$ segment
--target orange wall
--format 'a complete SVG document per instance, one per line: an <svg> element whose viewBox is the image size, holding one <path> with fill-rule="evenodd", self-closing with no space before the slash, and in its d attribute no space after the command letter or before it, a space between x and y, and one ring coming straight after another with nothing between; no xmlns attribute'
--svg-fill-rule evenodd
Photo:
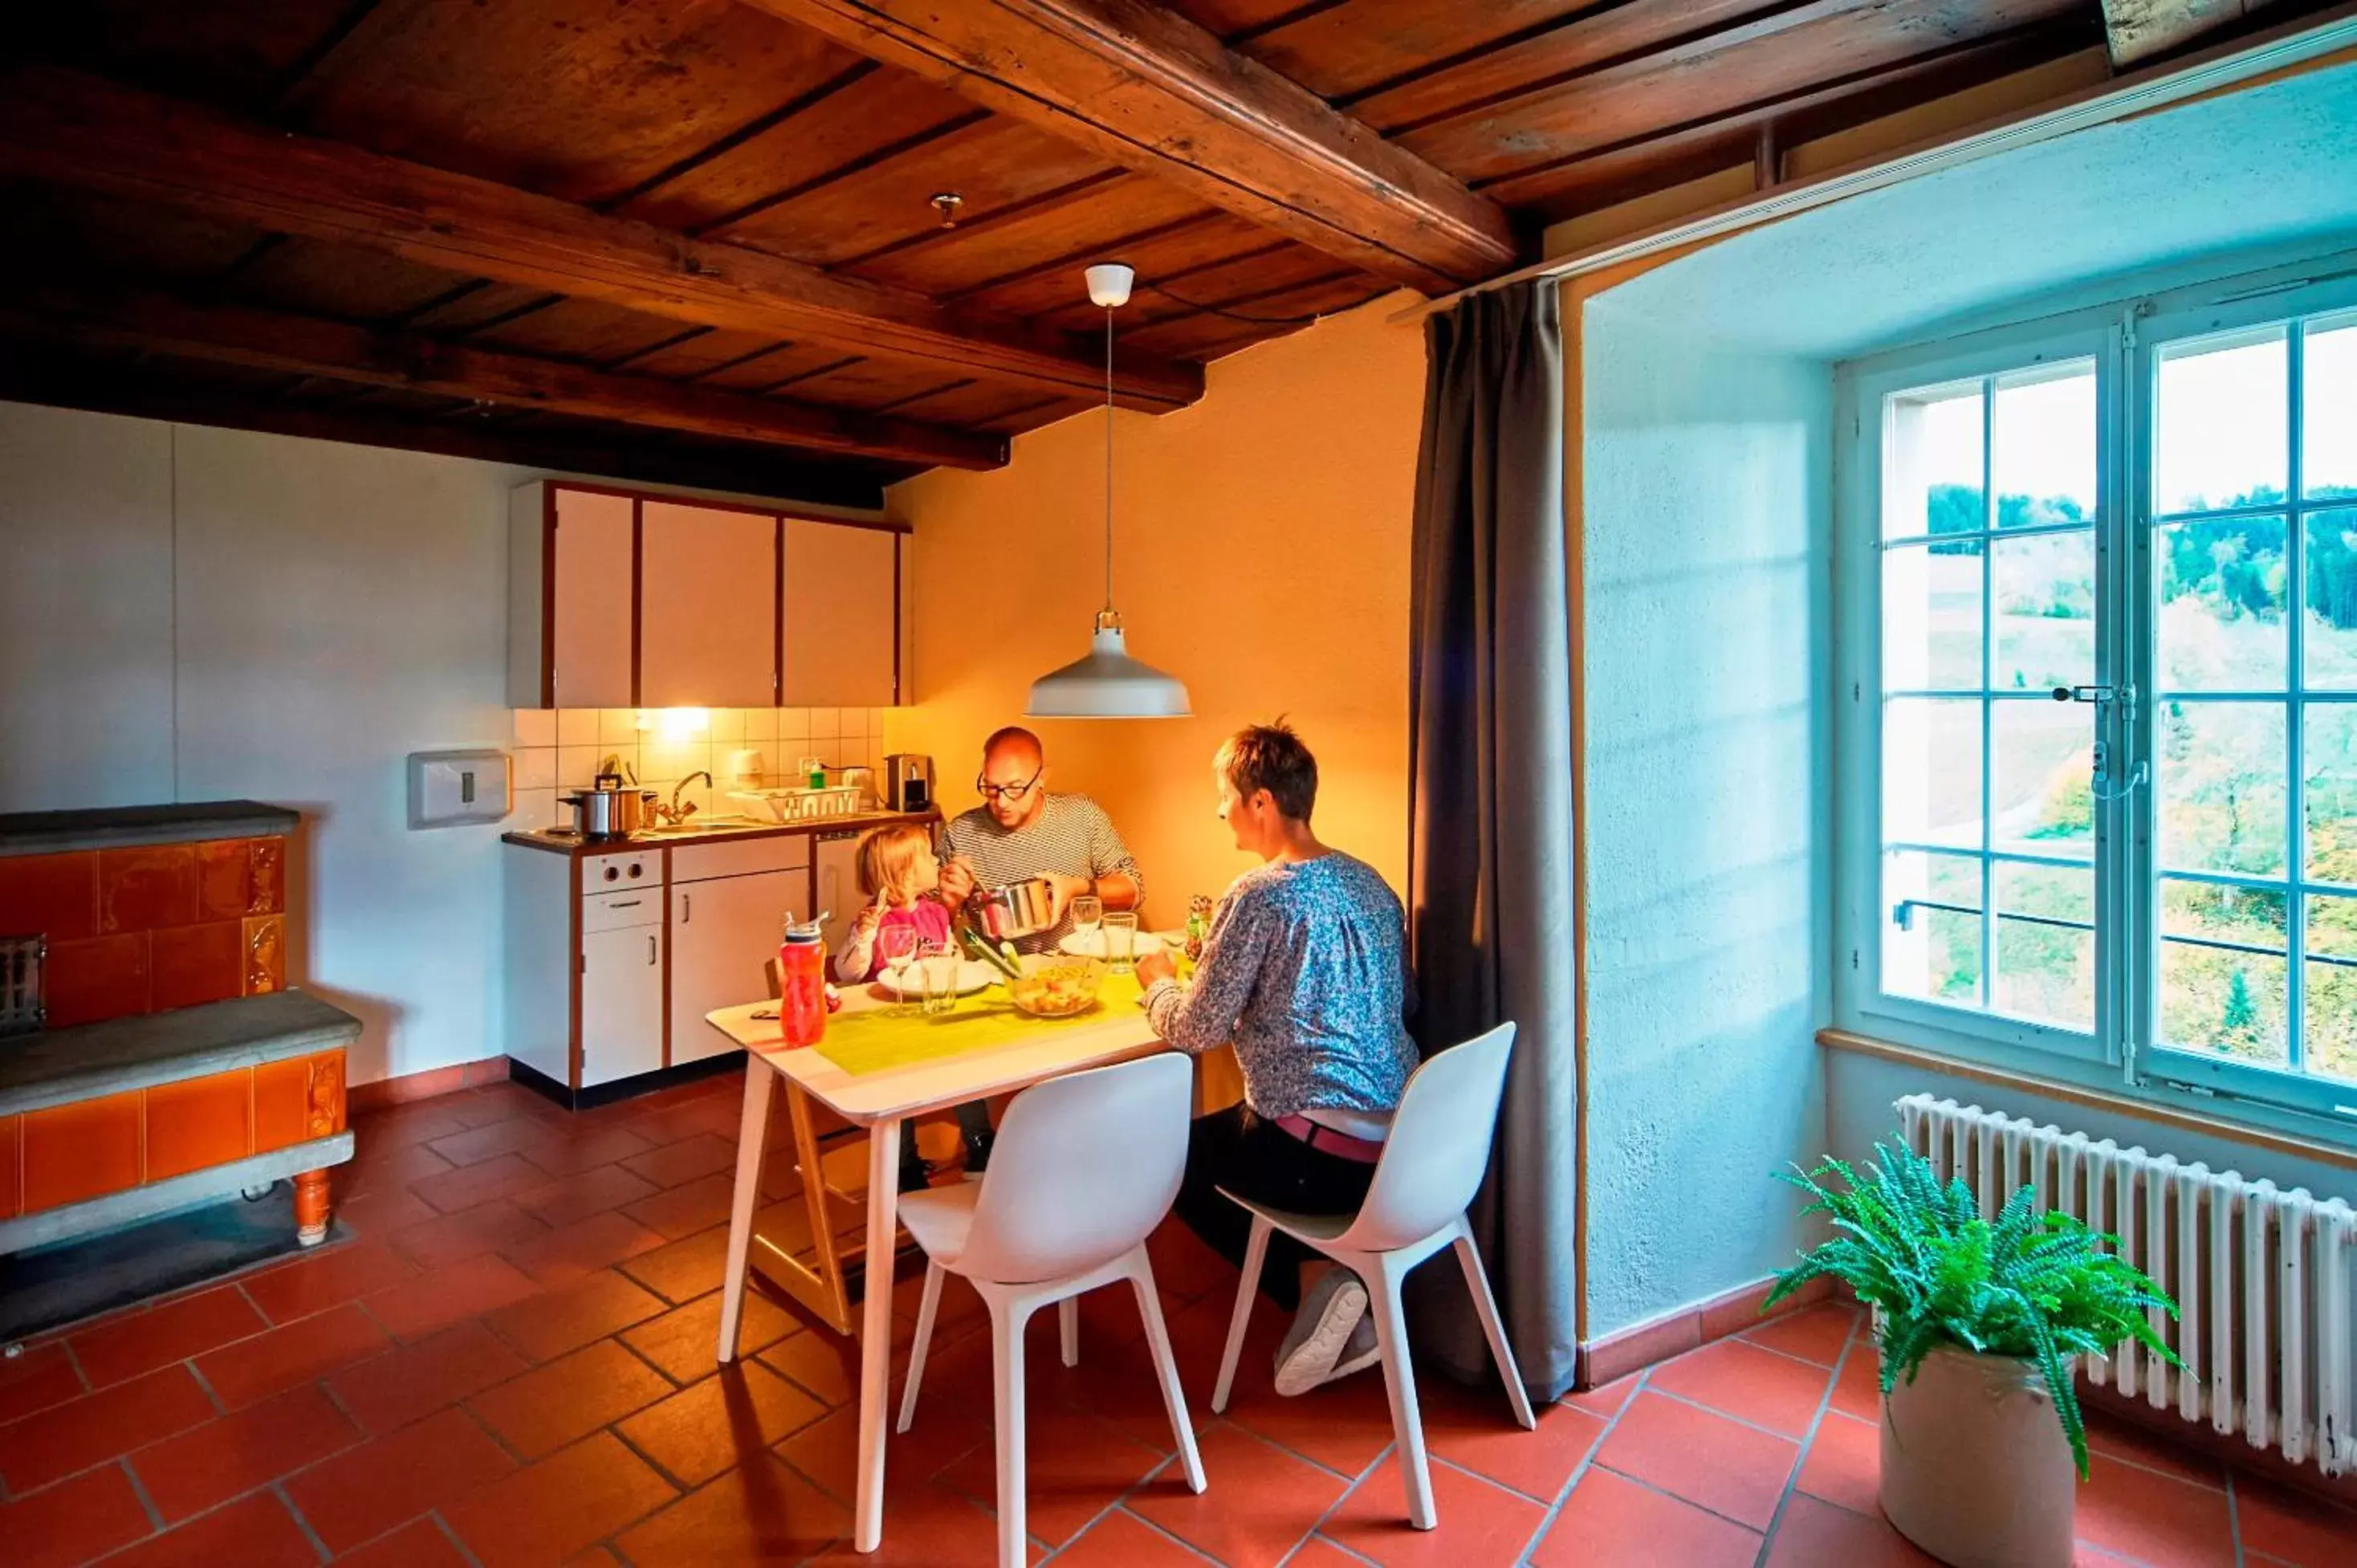
<svg viewBox="0 0 2357 1568"><path fill-rule="evenodd" d="M1397 887L1405 885L1407 829L1406 697L1409 533L1425 374L1421 328L1386 324L1405 298L1379 300L1211 365L1203 400L1172 414L1116 414L1114 598L1127 623L1130 652L1187 682L1195 717L1158 722L1039 720L1056 788L1087 791L1109 810L1149 879L1149 920L1177 923L1189 893L1217 893L1249 865L1214 818L1209 761L1220 739L1244 723L1286 714L1318 755L1322 778L1316 822L1325 840L1370 862ZM1097 410L1017 438L1009 466L994 473L929 472L892 489L889 510L913 523L914 705L887 717L888 748L933 754L946 811L970 806L979 742L999 725L1019 721L1030 680L1081 655L1103 593L1103 413Z"/></svg>

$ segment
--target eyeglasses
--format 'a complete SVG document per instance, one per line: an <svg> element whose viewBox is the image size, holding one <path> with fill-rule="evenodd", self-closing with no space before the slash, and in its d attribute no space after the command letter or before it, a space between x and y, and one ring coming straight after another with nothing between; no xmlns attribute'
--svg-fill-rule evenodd
<svg viewBox="0 0 2357 1568"><path fill-rule="evenodd" d="M977 778L974 787L978 794L985 800L1013 801L1023 797L1038 783L1040 774L1035 773L1031 778L1017 784L995 785L981 778Z"/></svg>

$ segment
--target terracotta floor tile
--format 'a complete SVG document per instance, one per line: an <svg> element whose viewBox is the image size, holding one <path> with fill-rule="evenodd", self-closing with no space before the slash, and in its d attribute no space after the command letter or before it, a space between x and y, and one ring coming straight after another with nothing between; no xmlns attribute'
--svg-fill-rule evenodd
<svg viewBox="0 0 2357 1568"><path fill-rule="evenodd" d="M652 1144L626 1127L577 1128L558 1140L518 1150L553 1176L572 1177L585 1175L651 1150Z"/></svg>
<svg viewBox="0 0 2357 1568"><path fill-rule="evenodd" d="M716 1368L720 1293L716 1291L628 1329L619 1337L676 1382L685 1384L710 1374ZM786 1312L755 1290L748 1290L740 1319L738 1348L739 1358L748 1359L801 1326Z"/></svg>
<svg viewBox="0 0 2357 1568"><path fill-rule="evenodd" d="M1419 1379L1419 1400L1426 1442L1431 1454L1551 1506L1606 1430L1607 1419L1565 1404L1535 1406L1538 1428L1527 1431L1517 1423L1502 1388L1470 1389L1435 1373Z"/></svg>
<svg viewBox="0 0 2357 1568"><path fill-rule="evenodd" d="M111 1320L103 1326L70 1337L69 1342L92 1388L103 1388L263 1331L269 1325L233 1284L200 1291L145 1312Z"/></svg>
<svg viewBox="0 0 2357 1568"><path fill-rule="evenodd" d="M1878 1512L1879 1426L1829 1410L1824 1415L1804 1457L1796 1485L1801 1490L1856 1512L1872 1514Z"/></svg>
<svg viewBox="0 0 2357 1568"><path fill-rule="evenodd" d="M529 1369L529 1363L477 1320L468 1320L432 1337L343 1369L327 1379L327 1385L346 1410L371 1434L382 1434L441 1410Z"/></svg>
<svg viewBox="0 0 2357 1568"><path fill-rule="evenodd" d="M102 1466L10 1503L0 1504L0 1536L11 1568L69 1568L145 1537L153 1527L122 1465Z"/></svg>
<svg viewBox="0 0 2357 1568"><path fill-rule="evenodd" d="M2231 1568L2236 1558L2225 1493L2097 1455L2091 1456L2090 1478L2079 1488L2076 1534L2087 1542L2161 1568Z"/></svg>
<svg viewBox="0 0 2357 1568"><path fill-rule="evenodd" d="M62 1340L27 1349L13 1359L0 1360L0 1425L80 1396L87 1391Z"/></svg>
<svg viewBox="0 0 2357 1568"><path fill-rule="evenodd" d="M2220 1462L2168 1441L2162 1434L2130 1419L2082 1402L2090 1450L2155 1469L2180 1479L2222 1489L2225 1484L2225 1468ZM2167 1419L2177 1421L2173 1412Z"/></svg>
<svg viewBox="0 0 2357 1568"><path fill-rule="evenodd" d="M1798 1439L1805 1436L1824 1400L1830 1378L1830 1368L1796 1359L1734 1337L1709 1344L1651 1369L1647 1389L1678 1396L1756 1425Z"/></svg>
<svg viewBox="0 0 2357 1568"><path fill-rule="evenodd" d="M379 1149L356 1140L356 1158L337 1168L330 1178L338 1201L356 1201L392 1189L406 1192L410 1183L452 1171L455 1167L426 1145L415 1144L392 1149Z"/></svg>
<svg viewBox="0 0 2357 1568"><path fill-rule="evenodd" d="M839 1540L812 1561L838 1568L996 1568L996 1524L993 1513L947 1487L930 1483L915 1488L895 1490L888 1508L881 1543L874 1554L858 1553L850 1540ZM1096 1531L1092 1530L1059 1556L1059 1562L1069 1561ZM1027 1542L1027 1561L1038 1563L1046 1554L1035 1541ZM1191 1568L1201 1568L1203 1559L1187 1552Z"/></svg>
<svg viewBox="0 0 2357 1568"><path fill-rule="evenodd" d="M633 1203L661 1192L653 1184L618 1165L608 1165L576 1175L560 1176L514 1195L513 1201L554 1228Z"/></svg>
<svg viewBox="0 0 2357 1568"><path fill-rule="evenodd" d="M1349 1483L1228 1423L1215 1421L1198 1438L1209 1489L1200 1496L1189 1491L1176 1463L1165 1468L1153 1486L1133 1496L1127 1506L1144 1519L1231 1568L1274 1568L1349 1489Z"/></svg>
<svg viewBox="0 0 2357 1568"><path fill-rule="evenodd" d="M0 1428L0 1480L11 1494L20 1495L214 1418L216 1407L184 1365L173 1365L141 1378L40 1411Z"/></svg>
<svg viewBox="0 0 2357 1568"><path fill-rule="evenodd" d="M530 1360L544 1362L663 1313L664 1302L631 1281L610 1271L601 1271L569 1284L486 1313L484 1322Z"/></svg>
<svg viewBox="0 0 2357 1568"><path fill-rule="evenodd" d="M723 1171L667 1189L651 1189L651 1195L630 1203L624 1210L635 1219L670 1240L678 1240L726 1222L729 1217L734 1187L733 1172ZM627 1175L634 1174L622 1167L613 1167Z"/></svg>
<svg viewBox="0 0 2357 1568"><path fill-rule="evenodd" d="M619 1266L627 1273L673 1304L683 1303L719 1287L724 1272L727 1239L725 1230L708 1230L631 1258Z"/></svg>
<svg viewBox="0 0 2357 1568"><path fill-rule="evenodd" d="M1741 1331L1741 1338L1829 1368L1835 1365L1855 1325L1863 1315L1857 1308L1828 1302L1774 1317Z"/></svg>
<svg viewBox="0 0 2357 1568"><path fill-rule="evenodd" d="M1863 1333L1851 1345L1834 1381L1828 1402L1831 1409L1865 1421L1879 1423L1882 1401L1878 1383L1879 1369L1878 1351Z"/></svg>
<svg viewBox="0 0 2357 1568"><path fill-rule="evenodd" d="M612 1340L602 1340L467 1401L468 1405L495 1434L527 1459L538 1458L673 1393L672 1383Z"/></svg>
<svg viewBox="0 0 2357 1568"><path fill-rule="evenodd" d="M455 1167L477 1165L509 1153L528 1157L537 1151L564 1144L567 1140L563 1133L533 1118L511 1118L451 1133L433 1140L427 1146Z"/></svg>
<svg viewBox="0 0 2357 1568"><path fill-rule="evenodd" d="M468 1562L442 1527L433 1519L421 1519L365 1546L336 1559L336 1568L468 1568Z"/></svg>
<svg viewBox="0 0 2357 1568"><path fill-rule="evenodd" d="M1592 1390L1568 1391L1563 1395L1560 1402L1607 1419L1616 1416L1639 1390L1643 1380L1643 1373L1632 1373Z"/></svg>
<svg viewBox="0 0 2357 1568"><path fill-rule="evenodd" d="M2238 1475L2234 1483L2242 1541L2246 1550L2299 1564L2304 1568L2323 1568L2357 1562L2357 1513L2255 1477Z"/></svg>
<svg viewBox="0 0 2357 1568"><path fill-rule="evenodd" d="M106 1560L107 1568L316 1568L318 1555L276 1494L264 1490L200 1517L167 1533L150 1539Z"/></svg>
<svg viewBox="0 0 2357 1568"><path fill-rule="evenodd" d="M1109 1424L1092 1417L1033 1408L1027 1411L1028 1491L1027 1530L1052 1549L1061 1546L1159 1464L1162 1455L1133 1442ZM988 1507L996 1496L996 1468L994 1448L985 1445L970 1452L942 1471L941 1480Z"/></svg>
<svg viewBox="0 0 2357 1568"><path fill-rule="evenodd" d="M940 1473L978 1449L989 1449L993 1439L987 1400L978 1406L920 1408L909 1434L893 1433L888 1441L886 1486L887 1511L901 1509L904 1498L925 1499ZM846 1404L776 1444L776 1453L839 1500L848 1504L856 1499L856 1408Z"/></svg>
<svg viewBox="0 0 2357 1568"><path fill-rule="evenodd" d="M551 1229L537 1216L520 1208L511 1199L500 1198L393 1231L387 1239L392 1248L422 1267L435 1267L487 1252L500 1251L548 1236Z"/></svg>
<svg viewBox="0 0 2357 1568"><path fill-rule="evenodd" d="M444 1097L368 1112L354 1118L352 1123L360 1146L373 1149L405 1147L463 1130L467 1124L444 1107Z"/></svg>
<svg viewBox="0 0 2357 1568"><path fill-rule="evenodd" d="M404 1282L418 1273L415 1265L381 1241L367 1240L332 1247L302 1260L246 1277L241 1282L247 1295L274 1324L285 1324Z"/></svg>
<svg viewBox="0 0 2357 1568"><path fill-rule="evenodd" d="M363 1300L367 1312L395 1338L409 1343L426 1337L468 1317L515 1303L540 1293L540 1286L511 1263L494 1254L484 1254L439 1268Z"/></svg>
<svg viewBox="0 0 2357 1568"><path fill-rule="evenodd" d="M1789 1500L1770 1546L1763 1568L1824 1568L1836 1563L1842 1568L1939 1568L1934 1559L1917 1549L1878 1515L1864 1516L1804 1495L1795 1495Z"/></svg>
<svg viewBox="0 0 2357 1568"><path fill-rule="evenodd" d="M346 1304L199 1357L192 1365L228 1409L235 1410L377 1353L389 1345L385 1336L357 1304Z"/></svg>
<svg viewBox="0 0 2357 1568"><path fill-rule="evenodd" d="M1640 1391L1600 1445L1596 1462L1756 1529L1766 1529L1792 1475L1799 1444L1649 1391Z"/></svg>
<svg viewBox="0 0 2357 1568"><path fill-rule="evenodd" d="M452 1408L345 1453L287 1480L284 1490L332 1552L345 1552L429 1510L443 1509L517 1470L516 1462L465 1412Z"/></svg>
<svg viewBox="0 0 2357 1568"><path fill-rule="evenodd" d="M759 1360L794 1381L830 1406L849 1402L856 1391L860 1362L857 1342L843 1338L822 1327L794 1335L759 1353Z"/></svg>
<svg viewBox="0 0 2357 1568"><path fill-rule="evenodd" d="M618 1434L682 1486L694 1487L759 1453L825 1414L826 1407L756 1361L744 1361L715 1373L629 1418L617 1427Z"/></svg>
<svg viewBox="0 0 2357 1568"><path fill-rule="evenodd" d="M1599 1467L1590 1469L1581 1479L1529 1558L1534 1568L1632 1568L1658 1564L1664 1568L1747 1568L1757 1560L1762 1535L1698 1507Z"/></svg>
<svg viewBox="0 0 2357 1568"><path fill-rule="evenodd" d="M1203 1568L1203 1558L1125 1510L1115 1510L1087 1530L1056 1557L1060 1568Z"/></svg>
<svg viewBox="0 0 2357 1568"><path fill-rule="evenodd" d="M1340 1475L1360 1476L1394 1437L1388 1401L1380 1369L1370 1369L1296 1397L1278 1397L1274 1389L1272 1358L1286 1326L1281 1314L1265 1301L1257 1303L1240 1360L1227 1415L1233 1422ZM1173 1326L1183 1385L1210 1415L1208 1392L1213 1388L1232 1302L1208 1295L1184 1310Z"/></svg>
<svg viewBox="0 0 2357 1568"><path fill-rule="evenodd" d="M441 1213L404 1187L393 1186L354 1197L347 1197L340 1188L336 1190L333 1217L338 1225L348 1230L355 1239L377 1243L397 1230L436 1218Z"/></svg>
<svg viewBox="0 0 2357 1568"><path fill-rule="evenodd" d="M566 1116L562 1108L518 1083L504 1082L478 1086L457 1094L437 1098L433 1103L446 1108L449 1114L469 1128L520 1116L552 1121Z"/></svg>
<svg viewBox="0 0 2357 1568"><path fill-rule="evenodd" d="M675 1492L657 1473L608 1434L600 1433L475 1493L442 1511L445 1519L486 1568L532 1568L558 1563L671 1501ZM633 1560L645 1563L698 1560L634 1552Z"/></svg>
<svg viewBox="0 0 2357 1568"><path fill-rule="evenodd" d="M733 1140L706 1131L685 1140L662 1145L622 1161L625 1167L662 1187L682 1186L715 1173L733 1171L736 1153Z"/></svg>
<svg viewBox="0 0 2357 1568"><path fill-rule="evenodd" d="M647 1112L623 1122L622 1126L650 1146L669 1145L710 1133L733 1143L741 1123L741 1078L735 1085L736 1092L722 1096L707 1095ZM773 1107L773 1139L785 1119L782 1106Z"/></svg>
<svg viewBox="0 0 2357 1568"><path fill-rule="evenodd" d="M617 1542L625 1555L639 1563L792 1563L815 1554L851 1531L850 1511L769 1455L763 1455L691 1494L622 1534Z"/></svg>
<svg viewBox="0 0 2357 1568"><path fill-rule="evenodd" d="M515 1154L505 1154L475 1165L455 1168L407 1183L412 1193L445 1213L454 1212L542 1186L550 1174Z"/></svg>
<svg viewBox="0 0 2357 1568"><path fill-rule="evenodd" d="M1417 1530L1408 1521L1405 1491L1395 1455L1380 1463L1319 1527L1320 1533L1388 1568L1500 1568L1519 1562L1545 1518L1547 1509L1536 1502L1446 1465L1430 1466L1437 1524L1431 1531Z"/></svg>
<svg viewBox="0 0 2357 1568"><path fill-rule="evenodd" d="M167 1524L177 1523L306 1466L347 1449L361 1440L361 1431L314 1385L297 1387L134 1453L128 1460L148 1497Z"/></svg>
<svg viewBox="0 0 2357 1568"><path fill-rule="evenodd" d="M1238 1271L1174 1216L1167 1219L1148 1236L1147 1251L1156 1282L1164 1298L1166 1314L1177 1306L1208 1295L1216 1295L1232 1305L1238 1280Z"/></svg>
<svg viewBox="0 0 2357 1568"><path fill-rule="evenodd" d="M578 1280L624 1260L664 1245L664 1238L619 1211L610 1211L585 1219L503 1248L503 1254L538 1282L554 1284Z"/></svg>

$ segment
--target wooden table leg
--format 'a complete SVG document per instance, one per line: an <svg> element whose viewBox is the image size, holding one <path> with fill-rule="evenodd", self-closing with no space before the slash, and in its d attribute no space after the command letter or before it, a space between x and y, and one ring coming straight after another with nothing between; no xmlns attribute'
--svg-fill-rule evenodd
<svg viewBox="0 0 2357 1568"><path fill-rule="evenodd" d="M761 1176L770 1109L777 1075L757 1052L747 1053L746 1083L719 1324L717 1361L724 1366L736 1359L755 1213L759 1202Z"/></svg>
<svg viewBox="0 0 2357 1568"><path fill-rule="evenodd" d="M899 1120L884 1120L870 1127L867 1232L863 1270L863 1313L858 1426L859 1455L854 1541L858 1552L874 1552L880 1543L885 1471L893 1268L896 1250L899 1150L903 1132Z"/></svg>

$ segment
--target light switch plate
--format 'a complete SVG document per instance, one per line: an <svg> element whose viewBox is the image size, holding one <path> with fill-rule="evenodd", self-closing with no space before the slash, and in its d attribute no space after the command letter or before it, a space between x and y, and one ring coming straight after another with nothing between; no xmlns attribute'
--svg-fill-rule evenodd
<svg viewBox="0 0 2357 1568"><path fill-rule="evenodd" d="M412 830L496 822L507 817L513 804L510 754L495 748L411 753L407 758L409 825Z"/></svg>

